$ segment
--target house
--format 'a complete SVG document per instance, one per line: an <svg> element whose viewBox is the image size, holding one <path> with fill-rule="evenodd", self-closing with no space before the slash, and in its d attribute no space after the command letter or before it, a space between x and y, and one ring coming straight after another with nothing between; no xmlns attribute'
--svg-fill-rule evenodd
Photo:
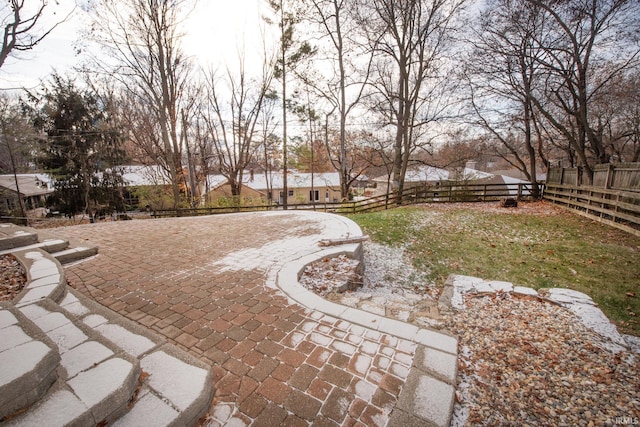
<svg viewBox="0 0 640 427"><path fill-rule="evenodd" d="M528 184L528 181L478 170L467 166L463 168L455 169L451 171L430 166L422 166L414 167L406 171L404 189L420 186L436 186L461 183L472 184L486 184L491 185L496 192L507 192L511 195L518 196L518 184ZM381 176L373 180L376 184L376 190L374 195L381 195L386 193L389 180L388 176ZM526 189L520 195L530 195L530 190ZM393 182L390 182L391 188L393 188Z"/></svg>
<svg viewBox="0 0 640 427"><path fill-rule="evenodd" d="M507 193L512 197L523 196L531 196L532 192L531 186L526 184L530 184L529 181L519 179L504 175L492 174L493 173L482 172L483 176L469 183L476 184L486 184L491 186L491 190L487 190L489 194L496 193L502 194Z"/></svg>
<svg viewBox="0 0 640 427"><path fill-rule="evenodd" d="M302 173L293 171L287 173L287 204L336 203L341 200L340 179L338 172L324 173ZM283 173L279 171L256 173L248 171L243 174L243 182L240 196L247 199L260 199L266 203L284 204L284 181ZM207 202L211 203L225 197L231 197L231 190L227 179L221 175L209 175L208 182L210 190L206 197Z"/></svg>
<svg viewBox="0 0 640 427"><path fill-rule="evenodd" d="M410 188L420 186L427 186L438 185L449 180L451 175L449 171L435 167L422 165L408 169L405 175L404 188ZM369 195L373 196L386 194L389 187L393 190L394 184L391 177L385 175L372 179L376 189Z"/></svg>
<svg viewBox="0 0 640 427"><path fill-rule="evenodd" d="M170 180L167 176L166 172L159 166L155 165L150 166L140 165L128 165L119 167L122 173L123 180L126 187L152 186L161 185L170 185Z"/></svg>
<svg viewBox="0 0 640 427"><path fill-rule="evenodd" d="M496 170L492 171L492 174L505 176L522 180L527 180L525 174L521 171L515 168L510 169ZM547 176L546 172L538 172L536 175L536 182L545 182Z"/></svg>
<svg viewBox="0 0 640 427"><path fill-rule="evenodd" d="M15 214L19 212L19 197L23 200L26 211L31 215L36 216L44 216L47 196L54 192L53 186L50 177L44 174L19 174L15 176L12 174L0 175L0 210L3 215ZM17 188L16 186L16 176L18 183Z"/></svg>
<svg viewBox="0 0 640 427"><path fill-rule="evenodd" d="M127 206L132 207L145 207L157 209L167 208L172 206L171 182L167 175L166 171L157 165L127 165L118 167L122 175L124 186L123 196Z"/></svg>

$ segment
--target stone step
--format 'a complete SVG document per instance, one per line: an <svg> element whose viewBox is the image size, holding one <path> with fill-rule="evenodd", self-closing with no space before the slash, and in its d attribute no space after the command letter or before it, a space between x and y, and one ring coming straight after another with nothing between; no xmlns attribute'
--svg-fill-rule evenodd
<svg viewBox="0 0 640 427"><path fill-rule="evenodd" d="M60 357L54 344L49 340L20 313L8 304L3 304L0 308L0 366L6 369L0 369L0 420L40 400L57 378L57 368L60 361Z"/></svg>
<svg viewBox="0 0 640 427"><path fill-rule="evenodd" d="M14 300L14 304L19 307L33 303L46 298L50 298L54 301L59 301L64 294L66 287L66 280L63 269L60 263L48 253L40 249L32 249L28 250L11 252L24 267L27 274L27 284Z"/></svg>
<svg viewBox="0 0 640 427"><path fill-rule="evenodd" d="M95 246L79 246L70 248L60 251L52 253L53 257L57 259L61 264L67 264L87 258L96 255L98 252L98 248Z"/></svg>
<svg viewBox="0 0 640 427"><path fill-rule="evenodd" d="M53 254L60 263L65 264L73 262L96 255L99 252L97 246L84 242L71 244L67 240L56 238L49 238L39 239L39 234L32 228L17 226L13 224L0 224L0 255L27 250L40 249ZM51 232L45 231L43 236L50 236Z"/></svg>
<svg viewBox="0 0 640 427"><path fill-rule="evenodd" d="M40 242L33 244L16 248L13 248L0 251L0 255L4 255L19 250L21 251L35 249L41 249L49 253L58 252L65 250L69 246L69 242L65 240L61 239L47 239Z"/></svg>
<svg viewBox="0 0 640 427"><path fill-rule="evenodd" d="M210 405L213 391L211 384L212 379L208 368L196 366L193 360L187 362L170 354L174 350L171 346L167 345L161 349L143 357L140 361L143 372L149 375L144 387L130 411L113 424L125 427L184 425L194 425Z"/></svg>
<svg viewBox="0 0 640 427"><path fill-rule="evenodd" d="M45 418L45 413L59 411L59 404L68 404L77 409L73 418L64 422L99 423L107 417L109 421L122 426L132 426L193 425L208 409L213 395L212 374L209 367L150 333L144 328L79 295L69 289L58 305L49 299L21 307L22 313L45 332L61 351L61 365L71 379L67 381L75 394L85 369L100 365L115 357L136 361L144 374L137 397L133 402L122 399L116 403L127 402L131 409L125 412L120 408L109 413L92 409L84 400L76 401L66 393L68 387L61 387L47 397L46 402L39 404L31 416L31 409L19 421L29 425ZM111 388L119 395L125 395L131 387ZM91 414L79 410L85 405ZM123 416L117 419L112 416L119 413Z"/></svg>
<svg viewBox="0 0 640 427"><path fill-rule="evenodd" d="M50 299L45 299L23 306L19 310L52 341L60 355L60 365L63 370L52 390L33 407L24 414L15 418L15 425L38 425L49 419L48 414L54 419L63 415L52 413L57 411L64 412L64 423L96 424L113 421L127 411L129 402L134 394L140 372L140 362L114 346L100 335L77 320L74 315L62 309ZM58 402L64 402L72 408L67 411L58 406Z"/></svg>
<svg viewBox="0 0 640 427"><path fill-rule="evenodd" d="M135 391L139 374L139 366L127 360L116 357L112 357L64 382L60 381L35 405L31 407L24 413L8 421L7 426L43 425L54 426L81 425L103 425L111 422L127 411L128 402Z"/></svg>
<svg viewBox="0 0 640 427"><path fill-rule="evenodd" d="M79 425L116 424L122 426L161 425L193 425L207 412L213 396L212 373L210 367L173 346L138 324L122 317L67 287L60 262L40 248L13 252L27 272L28 283L12 303L4 303L0 312L0 373L3 411L0 419L25 409L22 413L6 420L7 425ZM13 372L21 373L25 371L39 373L39 384ZM34 390L29 395L25 390Z"/></svg>
<svg viewBox="0 0 640 427"><path fill-rule="evenodd" d="M33 229L17 226L13 224L4 224L0 224L0 250L6 250L34 244L38 242L38 235Z"/></svg>
<svg viewBox="0 0 640 427"><path fill-rule="evenodd" d="M118 315L75 292L70 289L67 295L60 304L63 309L76 313L84 324L92 328L128 354L139 359L145 378L141 385L137 400L133 402L130 410L114 424L121 426L148 426L193 425L209 408L213 394L211 369L206 365L151 333L145 328Z"/></svg>

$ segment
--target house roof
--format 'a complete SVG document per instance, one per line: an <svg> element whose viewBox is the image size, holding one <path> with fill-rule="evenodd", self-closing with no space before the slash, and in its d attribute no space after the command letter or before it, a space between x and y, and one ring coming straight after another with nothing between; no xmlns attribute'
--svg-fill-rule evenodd
<svg viewBox="0 0 640 427"><path fill-rule="evenodd" d="M126 186L141 186L164 185L169 185L170 181L165 172L160 166L156 165L147 166L139 165L129 165L125 166L121 166L123 173L123 178Z"/></svg>
<svg viewBox="0 0 640 427"><path fill-rule="evenodd" d="M43 174L18 174L17 176L20 193L26 197L50 194L54 191L50 176ZM8 174L4 175L0 175L0 187L4 188L13 192L17 193L15 178L13 174Z"/></svg>
<svg viewBox="0 0 640 427"><path fill-rule="evenodd" d="M405 176L405 182L435 182L447 180L449 176L449 171L431 166L420 166L416 167L413 167L407 170ZM376 182L385 182L389 179L387 175L383 175L372 179Z"/></svg>
<svg viewBox="0 0 640 427"><path fill-rule="evenodd" d="M405 182L437 182L457 179L472 180L485 179L493 177L493 174L466 167L458 172L459 171L451 171L431 166L417 166L407 170L405 177ZM385 175L374 179L374 181L381 182L387 182L387 176Z"/></svg>
<svg viewBox="0 0 640 427"><path fill-rule="evenodd" d="M525 175L518 169L513 168L511 169L498 170L491 172L497 175L509 176L509 177L521 179L526 179ZM538 172L536 176L536 181L545 181L547 174L544 172Z"/></svg>
<svg viewBox="0 0 640 427"><path fill-rule="evenodd" d="M313 176L313 187L333 187L340 188L340 180L339 173L335 172L327 173L303 173L293 172L287 174L287 185L288 189L304 188L311 188L312 174ZM244 172L243 177L243 185L258 191L267 191L270 189L281 189L284 187L283 180L283 172L268 172L266 176L264 172L251 174L250 172ZM211 189L216 188L227 183L227 178L221 175L208 175L209 185Z"/></svg>
<svg viewBox="0 0 640 427"><path fill-rule="evenodd" d="M421 167L414 168L407 170L405 177L405 182L428 182L441 181L449 179L450 172L446 170L430 166L419 166Z"/></svg>

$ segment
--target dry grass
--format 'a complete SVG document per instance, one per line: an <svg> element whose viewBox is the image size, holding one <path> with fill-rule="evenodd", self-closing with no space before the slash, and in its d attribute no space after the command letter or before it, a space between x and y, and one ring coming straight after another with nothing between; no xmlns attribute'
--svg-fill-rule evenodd
<svg viewBox="0 0 640 427"><path fill-rule="evenodd" d="M405 247L416 268L426 273L429 279L441 286L450 273L469 275L491 280L502 280L537 289L555 287L569 288L587 293L594 299L609 318L623 331L640 337L640 238L570 213L547 202L523 203L516 209L500 208L497 203L435 204L357 215L352 217L375 242Z"/></svg>

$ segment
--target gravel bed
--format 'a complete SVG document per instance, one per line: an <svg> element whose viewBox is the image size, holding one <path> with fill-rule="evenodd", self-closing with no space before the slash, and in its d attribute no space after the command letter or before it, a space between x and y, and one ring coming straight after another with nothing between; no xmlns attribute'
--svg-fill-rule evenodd
<svg viewBox="0 0 640 427"><path fill-rule="evenodd" d="M446 327L458 336L460 345L457 396L453 425L515 425L594 426L638 423L640 419L640 365L637 353L612 353L604 348L598 335L588 329L568 310L550 303L509 294L493 296L466 298L464 310L457 311L447 320Z"/></svg>
<svg viewBox="0 0 640 427"><path fill-rule="evenodd" d="M11 301L22 289L26 283L26 274L22 266L13 255L6 255L0 256L0 301Z"/></svg>

